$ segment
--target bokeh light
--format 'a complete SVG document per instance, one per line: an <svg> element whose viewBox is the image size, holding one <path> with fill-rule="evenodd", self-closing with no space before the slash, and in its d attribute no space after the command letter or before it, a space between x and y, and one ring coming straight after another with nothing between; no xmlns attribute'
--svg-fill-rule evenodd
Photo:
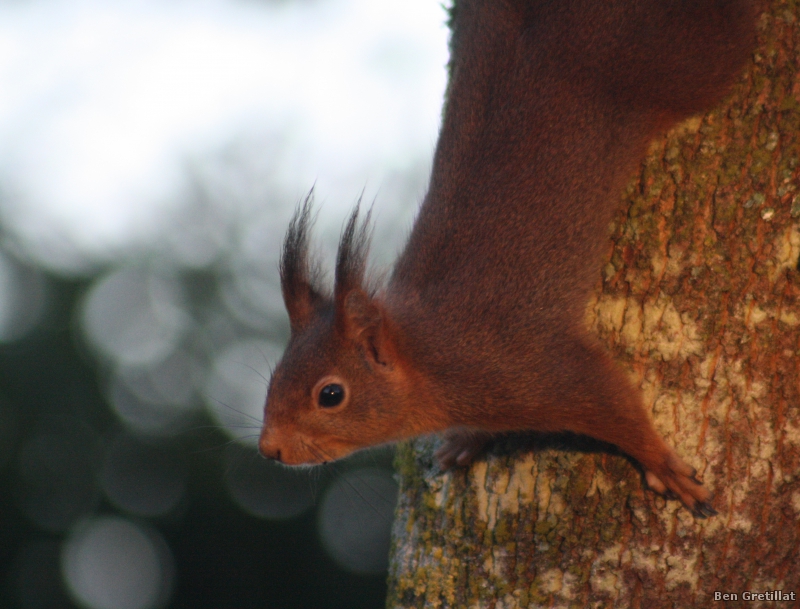
<svg viewBox="0 0 800 609"><path fill-rule="evenodd" d="M331 557L343 568L358 573L377 573L387 569L391 527L397 496L397 485L390 472L376 468L361 468L346 473L335 481L326 492L319 511L318 526L323 545Z"/></svg>
<svg viewBox="0 0 800 609"><path fill-rule="evenodd" d="M165 605L171 595L174 573L173 560L170 551L160 534L150 527L117 517L103 517L81 523L72 533L64 545L61 557L62 573L68 589L75 601L87 609L154 609Z"/></svg>
<svg viewBox="0 0 800 609"><path fill-rule="evenodd" d="M230 276L223 283L220 288L221 300L238 321L258 330L271 330L273 334L288 334L288 318L281 294L277 265L262 265L257 266L253 264L243 264ZM266 259L274 260L275 256Z"/></svg>
<svg viewBox="0 0 800 609"><path fill-rule="evenodd" d="M191 404L194 393L194 385L200 366L189 353L177 350L154 366L119 369L118 373L127 387L141 400L153 404L167 404L177 408L185 407Z"/></svg>
<svg viewBox="0 0 800 609"><path fill-rule="evenodd" d="M253 450L244 448L233 448L227 452L227 462L225 482L230 495L243 510L255 516L272 520L281 520L297 517L309 509L314 503L314 475L309 468L290 468L264 459Z"/></svg>
<svg viewBox="0 0 800 609"><path fill-rule="evenodd" d="M109 380L108 399L113 409L120 419L137 432L153 435L162 435L177 432L181 425L189 420L197 405L195 399L195 385L201 382L202 374L202 365L188 352L176 349L167 358L150 366L118 368Z"/></svg>
<svg viewBox="0 0 800 609"><path fill-rule="evenodd" d="M104 355L121 364L131 366L153 364L167 357L176 346L187 325L187 318L180 305L181 298L176 284L139 269L123 269L112 273L97 281L87 296L83 314L83 326L87 337Z"/></svg>
<svg viewBox="0 0 800 609"><path fill-rule="evenodd" d="M234 343L217 356L214 361L208 383L205 388L205 399L208 410L228 435L246 444L256 445L263 417L263 411L270 369L278 360L282 352L281 347L269 341L246 339Z"/></svg>
<svg viewBox="0 0 800 609"><path fill-rule="evenodd" d="M45 294L44 283L41 277L40 272L29 266L24 266L0 250L0 343L13 341L22 337L39 322L45 309Z"/></svg>

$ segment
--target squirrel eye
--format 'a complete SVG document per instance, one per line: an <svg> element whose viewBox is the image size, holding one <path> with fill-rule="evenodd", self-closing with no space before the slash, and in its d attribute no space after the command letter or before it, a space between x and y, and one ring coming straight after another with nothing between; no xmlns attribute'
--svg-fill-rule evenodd
<svg viewBox="0 0 800 609"><path fill-rule="evenodd" d="M344 388L338 384L330 384L325 386L320 390L319 397L319 405L323 407L333 407L338 405L343 401L345 394Z"/></svg>

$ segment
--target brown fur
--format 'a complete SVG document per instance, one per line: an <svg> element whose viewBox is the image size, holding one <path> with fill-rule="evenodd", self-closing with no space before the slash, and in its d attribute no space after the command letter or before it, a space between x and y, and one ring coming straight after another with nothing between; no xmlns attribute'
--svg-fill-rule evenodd
<svg viewBox="0 0 800 609"><path fill-rule="evenodd" d="M694 473L655 432L636 389L584 329L583 314L607 239L607 229L624 185L643 156L650 139L674 123L717 102L733 83L749 53L754 36L753 3L743 0L461 0L453 11L450 74L446 107L429 189L405 248L385 289L374 295L364 285L368 229L353 213L341 239L333 298L316 287L308 258L309 201L300 208L288 231L281 266L283 291L292 326L292 338L270 384L260 447L264 454L291 464L323 462L363 447L429 432L450 430L439 456L445 466L468 462L492 433L515 430L574 431L614 444L644 465L649 484L657 491L676 495L699 516L710 514L709 493L694 477ZM332 409L317 405L318 390L332 382L345 387L345 401Z"/></svg>

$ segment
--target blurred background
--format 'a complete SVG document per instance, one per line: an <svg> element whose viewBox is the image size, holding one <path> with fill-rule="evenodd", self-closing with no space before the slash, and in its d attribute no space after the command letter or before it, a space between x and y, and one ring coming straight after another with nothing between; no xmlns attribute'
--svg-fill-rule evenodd
<svg viewBox="0 0 800 609"><path fill-rule="evenodd" d="M286 608L383 607L390 526L396 495L389 448L376 449L327 466L293 471L260 459L256 446L270 366L279 358L289 333L276 272L280 243L292 210L313 186L320 215L314 232L320 255L330 268L342 223L359 196L376 207L372 262L385 269L401 249L425 189L438 129L447 57L446 13L437 0L5 0L0 3L0 606L17 609Z"/></svg>

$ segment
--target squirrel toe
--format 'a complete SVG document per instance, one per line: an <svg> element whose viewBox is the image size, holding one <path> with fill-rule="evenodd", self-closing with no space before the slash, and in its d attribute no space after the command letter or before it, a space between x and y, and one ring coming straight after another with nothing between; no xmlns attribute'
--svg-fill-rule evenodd
<svg viewBox="0 0 800 609"><path fill-rule="evenodd" d="M436 451L435 456L442 470L446 470L458 466L467 466L482 452L486 444L492 438L492 434L483 431L451 429L444 433L444 444Z"/></svg>
<svg viewBox="0 0 800 609"><path fill-rule="evenodd" d="M694 516L699 519L704 519L708 517L717 515L718 513L710 504L707 500L704 502L697 502L692 510Z"/></svg>

